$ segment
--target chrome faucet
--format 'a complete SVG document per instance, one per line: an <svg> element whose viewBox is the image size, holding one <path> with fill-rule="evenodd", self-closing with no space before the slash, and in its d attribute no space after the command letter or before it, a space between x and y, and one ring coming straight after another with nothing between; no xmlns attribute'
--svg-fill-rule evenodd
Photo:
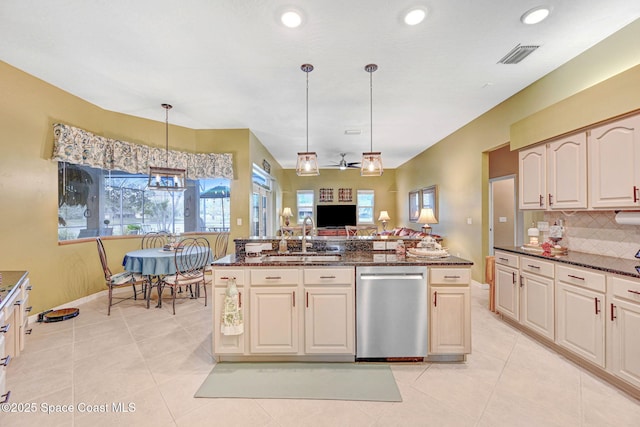
<svg viewBox="0 0 640 427"><path fill-rule="evenodd" d="M310 216L306 216L303 221L302 226L302 246L301 251L304 253L308 252L307 251L307 241L306 243L307 235L307 220L309 220L311 224L312 229L311 230L311 235L315 235L315 224L313 218Z"/></svg>

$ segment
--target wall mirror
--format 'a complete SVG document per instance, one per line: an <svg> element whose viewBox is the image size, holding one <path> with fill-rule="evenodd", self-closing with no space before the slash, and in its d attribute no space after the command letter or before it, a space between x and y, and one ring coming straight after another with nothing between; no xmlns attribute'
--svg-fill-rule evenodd
<svg viewBox="0 0 640 427"><path fill-rule="evenodd" d="M438 207L437 190L437 186L435 185L423 188L420 192L421 194L420 200L421 198L421 204L420 208L432 208L434 213L435 218L438 219L439 217Z"/></svg>
<svg viewBox="0 0 640 427"><path fill-rule="evenodd" d="M409 222L417 222L419 217L420 209L420 191L410 191L409 194Z"/></svg>

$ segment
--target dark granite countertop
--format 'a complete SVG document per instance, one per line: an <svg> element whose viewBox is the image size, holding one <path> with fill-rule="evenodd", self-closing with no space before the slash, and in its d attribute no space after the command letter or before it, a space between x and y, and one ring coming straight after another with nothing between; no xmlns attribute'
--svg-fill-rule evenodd
<svg viewBox="0 0 640 427"><path fill-rule="evenodd" d="M520 247L508 246L495 246L494 249L532 257L550 260L565 264L587 268L636 278L640 278L640 259L636 260L625 259L573 251L570 250L567 255L543 255L542 253L529 251L525 250Z"/></svg>
<svg viewBox="0 0 640 427"><path fill-rule="evenodd" d="M0 310L4 308L4 304L10 297L18 288L27 275L27 271L0 271L2 278L0 282Z"/></svg>
<svg viewBox="0 0 640 427"><path fill-rule="evenodd" d="M289 261L285 262L269 261L264 261L264 256L260 257L249 257L234 254L228 255L214 262L213 265L226 266L257 266L261 267L266 266L272 267L303 266L401 266L414 265L437 266L460 266L465 267L473 265L473 262L453 256L444 258L432 259L417 258L408 256L399 258L395 254L388 252L353 251L341 253L340 261L321 261L313 260L313 256L308 257L306 261ZM336 254L327 251L327 255Z"/></svg>

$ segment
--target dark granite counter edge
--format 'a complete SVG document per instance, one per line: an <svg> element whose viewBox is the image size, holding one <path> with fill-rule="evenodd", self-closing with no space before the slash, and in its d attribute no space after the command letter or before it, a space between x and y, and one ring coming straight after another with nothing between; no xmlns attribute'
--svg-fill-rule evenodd
<svg viewBox="0 0 640 427"><path fill-rule="evenodd" d="M0 274L2 274L2 281L0 284L0 310L2 310L7 302L18 289L20 284L24 281L28 273L27 271L0 271Z"/></svg>
<svg viewBox="0 0 640 427"><path fill-rule="evenodd" d="M574 251L569 251L568 255L550 256L539 253L525 250L519 247L501 246L495 246L494 249L526 256L547 260L564 264L586 268L630 277L640 279L640 260L635 260L611 257Z"/></svg>
<svg viewBox="0 0 640 427"><path fill-rule="evenodd" d="M389 260L381 261L374 261L373 254L369 255L359 255L353 256L345 255L343 260L337 261L320 262L308 261L276 262L267 262L263 261L258 257L254 258L241 256L235 254L231 254L213 262L214 266L266 267L318 266L333 267L346 266L409 266L413 265L436 266L472 266L473 262L452 256L446 258L436 259L427 259L405 258L397 260L392 259L392 255L389 256Z"/></svg>

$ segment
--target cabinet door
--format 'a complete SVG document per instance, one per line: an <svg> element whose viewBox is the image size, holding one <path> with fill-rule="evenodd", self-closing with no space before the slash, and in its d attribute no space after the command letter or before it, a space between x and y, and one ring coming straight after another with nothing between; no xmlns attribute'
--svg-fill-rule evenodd
<svg viewBox="0 0 640 427"><path fill-rule="evenodd" d="M554 339L554 282L552 279L528 273L522 273L520 319L521 323L535 332L552 340Z"/></svg>
<svg viewBox="0 0 640 427"><path fill-rule="evenodd" d="M296 292L297 287L285 287L251 287L250 292L250 329L249 336L251 353L298 353L298 305Z"/></svg>
<svg viewBox="0 0 640 427"><path fill-rule="evenodd" d="M609 308L610 312L612 341L612 367L614 374L637 387L640 387L640 340L638 333L640 330L640 304L629 302L614 298Z"/></svg>
<svg viewBox="0 0 640 427"><path fill-rule="evenodd" d="M546 150L545 146L537 146L530 149L519 151L519 209L546 209Z"/></svg>
<svg viewBox="0 0 640 427"><path fill-rule="evenodd" d="M504 316L511 318L517 321L519 318L519 289L518 285L519 277L519 273L516 269L500 265L496 263L495 274L496 308L497 311Z"/></svg>
<svg viewBox="0 0 640 427"><path fill-rule="evenodd" d="M547 145L547 203L550 209L578 209L587 208L587 155L586 132L575 135L558 140Z"/></svg>
<svg viewBox="0 0 640 427"><path fill-rule="evenodd" d="M224 310L224 305L226 289L218 287L213 289L214 313L213 325L214 323L213 338L214 354L243 354L245 347L245 334L249 331L245 322L245 333L238 335L223 335L221 332L221 321ZM239 287L239 304L243 317L246 323L246 313L244 309L244 289Z"/></svg>
<svg viewBox="0 0 640 427"><path fill-rule="evenodd" d="M429 335L430 349L429 354L465 354L470 353L471 347L470 298L470 291L468 287L431 287L430 294L430 322Z"/></svg>
<svg viewBox="0 0 640 427"><path fill-rule="evenodd" d="M601 126L590 131L588 143L590 174L590 206L594 208L612 208L635 207L640 206L640 116L636 116Z"/></svg>
<svg viewBox="0 0 640 427"><path fill-rule="evenodd" d="M605 366L604 350L605 346L605 338L604 333L605 317L604 298L603 294L561 282L557 282L556 286L557 322L557 343L579 355L585 359L601 367Z"/></svg>
<svg viewBox="0 0 640 427"><path fill-rule="evenodd" d="M305 287L305 353L310 354L354 354L354 306L353 287L337 286L338 287Z"/></svg>

